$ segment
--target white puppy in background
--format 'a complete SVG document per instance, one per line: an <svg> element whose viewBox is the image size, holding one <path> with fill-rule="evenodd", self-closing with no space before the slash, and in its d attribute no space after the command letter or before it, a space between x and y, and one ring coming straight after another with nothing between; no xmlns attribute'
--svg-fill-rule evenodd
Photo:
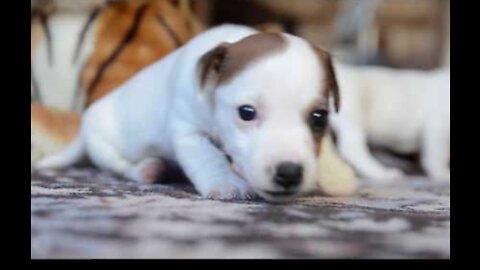
<svg viewBox="0 0 480 270"><path fill-rule="evenodd" d="M225 25L210 30L194 38L187 44L160 61L144 69L125 84L91 106L83 116L80 134L75 142L65 151L39 162L35 168L59 168L74 164L86 155L99 167L137 181L151 182L157 179L162 172L165 160L177 163L183 170L202 196L217 199L248 198L255 193L270 201L283 201L313 190L319 186L318 159L322 137L326 131L330 96L334 101L334 107L338 111L339 99L335 76L329 54L300 38L286 34L259 33L253 29L241 26Z"/></svg>
<svg viewBox="0 0 480 270"><path fill-rule="evenodd" d="M339 87L342 91L342 109L339 114L332 114L331 124L338 138L337 142L339 151L345 160L351 164L360 176L373 180L386 181L402 177L403 173L399 169L386 167L374 158L368 148L367 144L386 148L402 154L420 153L422 167L430 178L437 180L450 180L450 72L448 67L431 71L407 70L401 70L383 67L353 66L334 62Z"/></svg>

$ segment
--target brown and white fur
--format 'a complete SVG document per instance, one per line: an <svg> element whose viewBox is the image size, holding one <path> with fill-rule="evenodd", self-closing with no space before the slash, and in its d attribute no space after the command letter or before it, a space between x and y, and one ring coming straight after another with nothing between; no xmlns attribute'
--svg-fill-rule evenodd
<svg viewBox="0 0 480 270"><path fill-rule="evenodd" d="M270 201L284 201L322 186L318 163L321 143L326 126L319 130L313 130L309 120L313 112L320 110L328 111L330 97L334 98L334 107L339 108L339 95L329 55L321 49L313 46L301 38L285 34L259 33L251 28L232 25L224 25L205 32L158 62L144 69L123 85L92 105L83 116L80 133L76 140L66 151L39 162L37 169L67 167L87 156L99 167L137 181L150 182L160 174L165 160L175 162L182 168L197 190L204 197L219 199L247 199L257 194ZM279 173L279 164L292 163L301 168L300 179L293 187L286 188L274 180ZM244 122L239 116L239 107L248 105L256 109L256 119Z"/></svg>

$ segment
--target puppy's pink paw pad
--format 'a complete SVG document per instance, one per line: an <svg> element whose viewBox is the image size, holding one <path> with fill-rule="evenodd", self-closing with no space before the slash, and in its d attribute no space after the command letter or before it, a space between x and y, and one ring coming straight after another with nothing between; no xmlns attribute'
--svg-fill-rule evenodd
<svg viewBox="0 0 480 270"><path fill-rule="evenodd" d="M158 180L160 179L166 168L163 162L159 160L155 160L151 159L153 160L147 160L143 162L140 166L139 170L143 180L146 183L153 183Z"/></svg>

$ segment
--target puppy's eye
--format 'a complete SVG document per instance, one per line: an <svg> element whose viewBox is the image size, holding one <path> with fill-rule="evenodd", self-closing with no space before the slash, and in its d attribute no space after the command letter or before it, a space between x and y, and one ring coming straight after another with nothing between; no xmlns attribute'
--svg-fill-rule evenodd
<svg viewBox="0 0 480 270"><path fill-rule="evenodd" d="M323 130L326 126L328 122L328 112L327 110L319 109L314 111L313 111L310 116L309 123L312 128L316 130Z"/></svg>
<svg viewBox="0 0 480 270"><path fill-rule="evenodd" d="M245 121L251 121L255 119L256 117L256 112L254 108L252 106L248 105L243 105L238 108L238 112L241 119Z"/></svg>

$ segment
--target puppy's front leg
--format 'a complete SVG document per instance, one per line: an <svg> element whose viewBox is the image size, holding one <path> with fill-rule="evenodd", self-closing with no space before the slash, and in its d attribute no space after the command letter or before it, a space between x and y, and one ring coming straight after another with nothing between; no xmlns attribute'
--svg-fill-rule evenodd
<svg viewBox="0 0 480 270"><path fill-rule="evenodd" d="M422 166L428 176L434 180L441 181L450 181L450 170L449 166L450 154L450 138L449 129L440 123L436 123L433 121L427 125L423 135L421 158Z"/></svg>
<svg viewBox="0 0 480 270"><path fill-rule="evenodd" d="M255 194L246 181L242 179L233 172L224 154L212 144L206 135L196 132L191 132L187 134L178 135L174 142L177 160L199 193L206 198L226 200L233 199L251 199Z"/></svg>

